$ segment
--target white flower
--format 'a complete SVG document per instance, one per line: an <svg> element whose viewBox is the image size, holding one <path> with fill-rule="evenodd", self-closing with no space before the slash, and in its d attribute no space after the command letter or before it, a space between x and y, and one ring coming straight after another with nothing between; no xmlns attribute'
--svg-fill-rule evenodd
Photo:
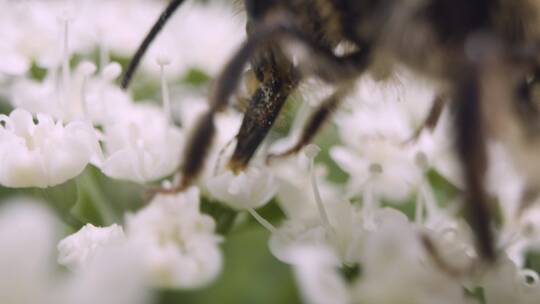
<svg viewBox="0 0 540 304"><path fill-rule="evenodd" d="M0 240L2 247L0 254L0 303L21 304L41 303L46 304L84 304L89 303L140 304L149 303L148 290L145 286L144 276L141 270L142 263L138 262L135 248L124 246L115 246L102 250L88 263L88 267L74 273L59 273L52 257L60 226L58 222L48 210L43 207L43 202L36 202L25 199L18 199L1 203L0 210Z"/></svg>
<svg viewBox="0 0 540 304"><path fill-rule="evenodd" d="M0 48L0 56L4 59L0 63L0 74L14 75L18 75L18 76L22 75L29 69L30 65L29 61L15 50L9 48L5 46Z"/></svg>
<svg viewBox="0 0 540 304"><path fill-rule="evenodd" d="M66 18L71 20L71 31L73 38L70 42L70 51L80 52L89 50L91 46L85 36L91 28L75 13L84 11L79 2L76 11L74 5L68 1L40 2L42 1L1 1L0 6L1 10L0 17L0 37L4 43L2 49L18 55L17 62L21 67L18 72L23 72L28 69L34 60L39 66L48 66L59 65L61 59L62 41L63 36L58 34L62 31L62 24L59 19Z"/></svg>
<svg viewBox="0 0 540 304"><path fill-rule="evenodd" d="M0 254L0 299L0 303L20 304L39 303L52 304L53 289L51 291L52 265L49 259L53 250L53 244L55 237L55 220L49 211L37 203L22 199L10 202L2 202L0 209L0 240L2 247Z"/></svg>
<svg viewBox="0 0 540 304"><path fill-rule="evenodd" d="M41 113L45 113L53 116L58 117L58 105L57 103L58 93L55 86L55 80L52 75L48 75L41 83L27 78L22 78L15 81L11 87L10 102L16 108L21 108L34 114Z"/></svg>
<svg viewBox="0 0 540 304"><path fill-rule="evenodd" d="M333 202L325 202L324 207L328 215L329 226L318 216L307 218L293 218L286 221L278 228L277 233L272 234L269 244L271 252L280 260L287 263L291 263L291 253L297 245L312 246L323 246L331 249L334 255L340 259L341 263L346 264L353 264L357 261L358 247L364 235L364 222L361 212L348 202L342 201L337 201Z"/></svg>
<svg viewBox="0 0 540 304"><path fill-rule="evenodd" d="M113 246L106 246L97 251L92 259L88 261L85 268L72 274L72 278L66 285L62 291L63 303L68 304L74 303L79 304L107 303L122 304L134 304L155 303L152 298L146 279L144 265L142 257L136 254L141 249L134 244L127 242L122 242Z"/></svg>
<svg viewBox="0 0 540 304"><path fill-rule="evenodd" d="M115 82L122 72L119 64L115 62L106 65L99 74L94 77L89 77L85 83L83 93L85 114L94 124L109 125L122 118L132 109L133 101L126 91L122 90Z"/></svg>
<svg viewBox="0 0 540 304"><path fill-rule="evenodd" d="M300 201L290 201L291 204L299 204L312 212L293 212L288 214L288 219L272 236L270 242L270 248L273 254L282 261L290 263L291 248L295 248L299 244L311 246L323 246L332 249L335 255L345 264L355 264L355 250L362 233L352 233L352 231L362 230L364 226L362 212L338 196L322 197L320 193L315 170L315 158L320 150L316 145L308 145L305 149L305 156L309 158L309 169L307 174L311 179L304 188L300 187L297 191L306 193L305 189L312 189L312 197L307 199L308 203ZM303 196L296 196L291 197L303 198ZM300 180L304 180L304 176Z"/></svg>
<svg viewBox="0 0 540 304"><path fill-rule="evenodd" d="M442 272L432 263L427 262L426 252L421 243L417 232L404 216L400 218L388 213L381 213L376 220L377 228L366 235L360 260L362 267L362 274L361 278L354 287L355 300L362 303L408 303L412 304L421 303L465 303L461 283Z"/></svg>
<svg viewBox="0 0 540 304"><path fill-rule="evenodd" d="M419 181L420 173L413 160L413 150L404 143L414 134L414 129L403 107L399 107L402 94L394 82L377 82L367 76L358 82L356 93L350 96L351 111L339 113L336 117L336 124L338 125L343 146L336 146L331 149L331 156L341 168L349 174L350 178L348 187L352 195L356 195L365 188L367 182L370 181L371 188L376 195L393 202L399 202L407 199L414 187Z"/></svg>
<svg viewBox="0 0 540 304"><path fill-rule="evenodd" d="M8 116L3 115L0 119L4 124L0 129L0 158L2 162L0 169L0 184L9 187L46 187L60 184L80 174L88 163L100 153L95 131L90 125L82 122L72 122L64 126L59 122L55 123L50 116L38 115L38 122L34 123L32 115L25 110L17 109Z"/></svg>
<svg viewBox="0 0 540 304"><path fill-rule="evenodd" d="M221 238L214 234L215 222L211 217L201 214L199 210L199 192L197 188L191 188L185 192L174 195L158 195L149 206L126 218L127 235L130 240L139 244L141 249L138 253L142 255L150 282L155 286L167 288L195 288L208 284L219 274L222 264L222 256L218 244Z"/></svg>
<svg viewBox="0 0 540 304"><path fill-rule="evenodd" d="M170 125L169 121L160 108L151 105L135 104L128 109L111 124L105 126L105 144L106 158L101 167L102 171L110 177L129 180L142 183L159 179L173 173L179 165L183 144L183 133L177 128Z"/></svg>
<svg viewBox="0 0 540 304"><path fill-rule="evenodd" d="M301 294L306 303L317 304L345 304L350 303L350 295L345 281L339 274L338 269L341 265L338 259L327 248L319 246L296 246L291 251L291 259L293 260L294 272L298 282Z"/></svg>
<svg viewBox="0 0 540 304"><path fill-rule="evenodd" d="M297 156L273 160L269 166L279 183L278 191L276 195L277 201L288 219L304 219L308 220L318 216L315 199L312 189L311 179L309 169L309 160L304 153L299 153ZM320 191L324 201L338 201L342 196L342 189L341 185L330 183L327 179L327 168L322 165L317 165L314 169Z"/></svg>
<svg viewBox="0 0 540 304"><path fill-rule="evenodd" d="M250 209L255 209L260 207L267 203L277 193L278 185L273 175L268 168L264 169L262 168L251 167L237 174L228 170L221 174L207 180L207 186L210 194L224 203L233 208L241 210Z"/></svg>
<svg viewBox="0 0 540 304"><path fill-rule="evenodd" d="M531 270L520 269L511 261L503 257L480 278L480 283L484 290L486 303L492 304L515 303L519 303L530 304L537 303L540 296L540 281L537 273Z"/></svg>
<svg viewBox="0 0 540 304"><path fill-rule="evenodd" d="M121 226L114 224L108 227L96 227L91 224L87 224L77 232L65 238L58 244L59 256L58 260L60 264L67 266L72 269L76 270L87 266L97 253L97 252L105 247L120 243L125 240L125 236Z"/></svg>
<svg viewBox="0 0 540 304"><path fill-rule="evenodd" d="M46 78L40 82L25 78L17 79L10 89L10 101L14 107L22 108L34 114L41 113L46 113L59 120L70 121L84 119L100 125L114 121L128 111L133 102L128 94L113 82L121 74L121 69L118 63L109 63L99 74L95 75L96 67L92 62L83 61L75 68L73 77L69 76L68 86L62 81L59 86L60 79L58 71L53 68L48 69Z"/></svg>
<svg viewBox="0 0 540 304"><path fill-rule="evenodd" d="M353 148L338 146L331 148L330 153L334 161L345 171L350 174L350 178L348 186L350 195L357 195L363 191L373 191L376 196L396 203L404 201L411 195L413 190L420 180L421 172L412 159L412 151L406 147L402 146L395 142L391 142L384 139L371 139L365 138L364 143L364 147L360 150ZM371 190L366 189L369 183Z"/></svg>

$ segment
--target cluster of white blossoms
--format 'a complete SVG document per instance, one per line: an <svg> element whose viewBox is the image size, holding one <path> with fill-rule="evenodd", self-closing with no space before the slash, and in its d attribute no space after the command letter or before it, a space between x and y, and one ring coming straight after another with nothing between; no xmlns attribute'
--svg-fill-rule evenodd
<svg viewBox="0 0 540 304"><path fill-rule="evenodd" d="M522 213L520 206L526 182L513 165L502 144L489 142L490 167L486 186L500 215L496 225L499 257L496 263L485 265L475 252L473 233L461 214L463 180L453 150L450 112L445 109L435 127L421 129L435 96L434 84L401 68L388 80L376 80L368 74L360 79L333 118L331 144L309 145L298 155L264 161L269 151L279 151L293 144L324 89L309 85L300 89L297 112L287 138L266 142L244 172L231 172L225 166L243 115L232 108L216 115L217 133L204 171L196 185L180 193L159 192L140 209L122 210L118 220L100 227L82 218L77 230L59 241L60 224L42 203L19 198L0 203L0 303L156 303L155 291L162 289L193 289L206 287L218 277L227 262L220 247L228 238L218 232L219 213L206 214L202 204L215 204L235 214L246 213L271 233L267 246L276 259L292 267L304 303L462 303L473 304L538 303L540 299L540 275L528 266L528 253L540 250L540 206L534 205ZM117 85L123 67L110 58L128 59L165 6L165 1L127 0L0 1L0 101L10 110L0 115L0 186L7 188L51 188L74 180L91 165L102 174L103 181L126 180L145 189L159 185L167 191L177 180L186 138L193 130L197 117L206 110L206 85L195 88L178 81L194 70L208 78L215 76L246 35L241 16L221 2L199 3L191 0L177 12L143 60L139 80L162 100L141 100ZM275 204L285 216L277 221L265 219L259 208ZM439 194L440 187L453 188L458 195ZM325 148L330 158L322 162L317 155ZM250 225L243 216L230 225ZM36 195L32 191L21 189L19 193ZM337 173L347 176L341 179L331 178Z"/></svg>

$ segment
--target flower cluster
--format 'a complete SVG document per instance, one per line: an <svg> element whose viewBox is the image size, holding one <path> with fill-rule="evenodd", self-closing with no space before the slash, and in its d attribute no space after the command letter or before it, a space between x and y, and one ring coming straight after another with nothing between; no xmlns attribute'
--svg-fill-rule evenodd
<svg viewBox="0 0 540 304"><path fill-rule="evenodd" d="M523 211L522 198L527 185L502 145L495 141L489 141L489 167L486 184L500 217L496 223L499 257L496 263L485 265L476 252L472 232L461 211L463 182L453 147L450 110L444 109L436 125L427 129L424 123L435 97L435 84L402 67L384 81L367 74L359 79L325 132L298 155L266 161L266 155L289 148L298 138L309 115L329 89L314 79L306 79L292 104L297 108L287 137L268 139L245 171L232 173L225 165L243 116L233 107L215 115L217 133L203 173L195 185L183 192L173 192L186 141L200 115L207 109L208 80L215 76L244 37L243 17L222 2L190 2L180 9L145 57L133 91L123 91L117 84L122 68L166 3L162 1L4 1L0 1L0 98L4 115L0 113L0 189L32 197L74 183L78 193L58 211L64 221L63 240L58 219L43 204L58 209L58 202L43 194L42 199L13 197L0 204L0 303L157 303L159 290L206 289L226 269L227 260L221 248L230 235L259 224L269 232L268 247L273 257L291 268L304 303L537 303L540 298L540 277L531 264L531 253L540 250L540 207L533 205ZM119 200L116 192L107 197L100 191L121 182L147 193L145 203ZM262 209L278 208L280 216L268 218ZM84 179L95 172L99 181ZM253 284L257 284L257 273L253 273Z"/></svg>

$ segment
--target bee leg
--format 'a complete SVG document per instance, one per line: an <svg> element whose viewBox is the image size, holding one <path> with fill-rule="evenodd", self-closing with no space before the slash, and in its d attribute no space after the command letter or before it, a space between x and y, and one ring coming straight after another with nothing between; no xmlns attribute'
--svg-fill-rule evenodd
<svg viewBox="0 0 540 304"><path fill-rule="evenodd" d="M182 181L174 191L180 191L187 188L198 176L204 167L204 163L215 133L215 128L213 122L214 115L225 108L230 97L237 87L246 64L262 47L267 46L269 42L277 42L280 47L283 39L290 39L308 48L322 60L335 63L340 66L352 68L353 64L359 65L363 69L367 61L364 56L356 54L342 58L336 56L330 51L320 47L300 31L285 18L272 18L270 22L264 23L254 29L247 40L231 59L216 80L209 102L210 107L204 115L199 119L194 132L188 140L181 170ZM294 70L289 70L292 74L291 79L280 85L280 89L274 86L288 73L277 73L277 77L269 76L257 91L243 122L237 138L237 147L227 167L235 171L243 170L247 164L271 126L280 109L282 104L299 79ZM360 53L368 53L367 49L362 49ZM268 106L272 107L269 111Z"/></svg>
<svg viewBox="0 0 540 304"><path fill-rule="evenodd" d="M121 86L123 89L127 89L134 74L139 65L139 64L151 43L152 43L164 26L173 14L183 2L185 0L172 0L165 9L144 39L131 60L122 78L121 82Z"/></svg>
<svg viewBox="0 0 540 304"><path fill-rule="evenodd" d="M338 107L347 93L349 86L340 89L335 92L320 104L316 111L312 114L302 132L300 138L295 145L285 151L278 154L271 154L267 156L266 162L269 163L272 159L289 156L299 152L302 148L311 142L328 118Z"/></svg>
<svg viewBox="0 0 540 304"><path fill-rule="evenodd" d="M275 79L262 83L252 96L250 104L245 114L239 131L236 137L237 143L232 156L227 165L228 168L235 172L241 171L245 168L268 133L278 116L286 100L290 94L297 86L297 81L286 81L283 84L279 77Z"/></svg>
<svg viewBox="0 0 540 304"><path fill-rule="evenodd" d="M251 103L245 114L240 130L237 136L237 145L227 167L236 172L245 168L270 129L287 97L297 85L300 77L296 75L292 78L279 74L274 77L270 77L268 81L261 84L253 96ZM341 57L336 56L313 45L309 44L305 47L317 48L320 50L311 52L311 56L316 56L317 60L309 74L314 74L329 82L335 83L352 79L364 71L368 61L368 55L367 48L357 52ZM324 102L314 115L304 133L302 142L298 144L297 150L302 148L306 144L310 142L331 112L337 107L346 90L342 89L337 91L334 95ZM284 86L282 82L284 77L287 77ZM287 154L294 154L294 150ZM329 69L323 69L324 65Z"/></svg>
<svg viewBox="0 0 540 304"><path fill-rule="evenodd" d="M287 97L296 87L301 77L296 70L288 73L278 72L269 74L272 76L266 78L256 91L246 112L239 132L237 136L237 145L227 167L235 172L240 171L247 167L250 160L266 136L278 115L281 108ZM314 62L307 69L300 65L301 74L316 75L329 83L347 82L362 73L368 65L369 59L369 48L365 47L360 50L344 56L339 57L327 50L315 44L291 27L289 31L285 32L287 38L292 39L303 47L307 48L310 57L308 62ZM346 90L342 88L340 92L336 92L333 97L326 101L312 118L310 124L304 132L303 143L299 143L297 149L300 149L312 139L325 120L337 105ZM272 72L275 68L269 67ZM295 153L291 150L290 154Z"/></svg>
<svg viewBox="0 0 540 304"><path fill-rule="evenodd" d="M457 153L462 165L466 188L466 202L465 207L466 217L476 237L476 246L481 257L489 261L494 261L496 257L494 245L494 236L490 226L490 215L484 186L484 182L487 164L487 157L482 110L482 97L479 71L475 68L465 69L463 75L467 75L456 82L456 89L454 98L455 114L455 132Z"/></svg>
<svg viewBox="0 0 540 304"><path fill-rule="evenodd" d="M215 134L214 117L216 113L224 109L228 103L230 97L236 89L241 78L245 65L257 51L261 47L273 38L283 33L286 26L283 22L277 22L270 24L261 26L255 29L253 33L236 53L228 62L217 79L211 93L209 103L209 109L200 117L195 126L194 131L187 141L185 150L183 154L181 173L182 178L180 184L172 190L173 192L182 191L191 185L201 172L210 149ZM267 97L270 93L274 94L274 99L277 95L272 91L274 83L271 77L268 83L264 84L258 90L257 97L253 100L262 100ZM277 116L280 107L279 102L283 103L286 97L284 94L269 104L277 107L269 112L262 112L262 115L275 114ZM237 137L238 141L237 147L241 145L244 138ZM266 122L272 123L274 119L270 119ZM252 130L248 130L249 134L255 133ZM252 100L250 108L254 109ZM254 145L253 152L255 149L259 145Z"/></svg>
<svg viewBox="0 0 540 304"><path fill-rule="evenodd" d="M427 116L421 125L405 143L410 143L416 141L424 130L427 130L431 132L435 129L438 124L440 118L446 104L447 104L447 100L446 96L442 95L437 95L434 99L430 109Z"/></svg>

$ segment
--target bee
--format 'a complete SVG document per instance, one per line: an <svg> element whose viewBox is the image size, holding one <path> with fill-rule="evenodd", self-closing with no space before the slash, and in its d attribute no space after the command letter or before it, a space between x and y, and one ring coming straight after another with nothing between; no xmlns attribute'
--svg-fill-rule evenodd
<svg viewBox="0 0 540 304"><path fill-rule="evenodd" d="M491 225L491 214L484 185L487 163L486 138L493 135L508 139L516 146L522 145L537 134L533 128L540 126L537 115L540 111L534 101L533 87L540 81L540 69L538 65L539 5L535 0L249 0L244 0L244 6L247 17L247 39L218 76L209 98L209 109L200 117L187 145L181 170L182 180L177 190L182 190L191 185L201 171L215 132L214 115L225 108L237 88L248 62L257 81L236 140L236 147L227 167L237 172L245 168L277 118L288 96L297 89L303 78L315 76L335 86L335 92L321 102L308 121L298 142L282 154L269 157L285 156L297 152L310 141L346 95L354 80L368 72L383 77L390 74L397 65L403 65L420 74L434 79L440 92L427 119L424 127L433 128L443 107L448 106L453 110L456 153L460 159L466 190L466 217L475 234L477 251L483 259L493 262L496 258L495 237ZM122 86L126 88L140 59L155 36L183 1L172 0L145 39L124 75ZM347 51L343 53L335 51L339 45L348 45ZM509 126L518 131L505 134L503 126ZM295 59L291 54L293 49L297 51Z"/></svg>

